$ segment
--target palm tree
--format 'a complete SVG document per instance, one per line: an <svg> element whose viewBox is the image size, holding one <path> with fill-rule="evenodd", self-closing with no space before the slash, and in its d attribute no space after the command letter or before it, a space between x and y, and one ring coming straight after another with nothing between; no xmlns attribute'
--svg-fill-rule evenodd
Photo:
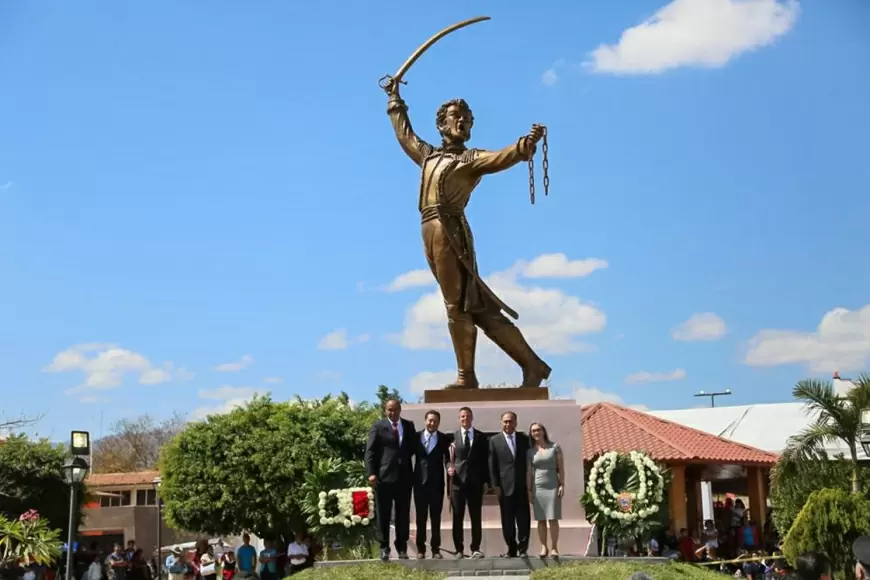
<svg viewBox="0 0 870 580"><path fill-rule="evenodd" d="M862 374L854 382L856 387L843 396L839 396L835 391L831 382L814 379L800 380L793 389L793 396L804 403L807 413L817 415L816 421L801 432L790 438L782 458L786 462L808 459L819 459L823 457L826 444L842 441L847 446L852 467L852 489L854 493L860 493L859 470L857 450L862 429L862 411L870 408L870 374Z"/></svg>

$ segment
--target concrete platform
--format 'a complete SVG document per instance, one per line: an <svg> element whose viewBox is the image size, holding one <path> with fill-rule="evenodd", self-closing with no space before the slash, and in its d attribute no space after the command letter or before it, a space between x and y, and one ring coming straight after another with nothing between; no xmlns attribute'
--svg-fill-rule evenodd
<svg viewBox="0 0 870 580"><path fill-rule="evenodd" d="M514 577L528 575L533 570L579 562L604 562L616 560L620 562L635 562L656 565L666 564L670 560L663 558L626 558L612 559L592 557L564 556L557 558L545 558L531 557L523 559L519 558L493 558L475 559L467 558L459 560L446 556L441 560L426 559L422 560L411 559L407 560L391 559L389 564L383 564L376 560L356 560L317 562L314 567L328 567L351 566L368 564L376 566L381 565L402 565L410 569L442 572L450 576L505 576Z"/></svg>

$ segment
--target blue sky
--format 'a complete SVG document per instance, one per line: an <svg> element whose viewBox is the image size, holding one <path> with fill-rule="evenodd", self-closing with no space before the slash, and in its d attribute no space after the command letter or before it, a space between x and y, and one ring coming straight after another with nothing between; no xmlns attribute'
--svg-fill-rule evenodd
<svg viewBox="0 0 870 580"><path fill-rule="evenodd" d="M469 206L482 271L520 316L520 325L554 370L550 385L557 394L661 409L695 406L695 391L732 388L731 404L787 400L796 379L866 371L870 352L870 281L865 234L870 202L866 140L870 130L870 4L862 1L676 0L481 3L473 13L464 1L400 8L375 3L207 2L43 2L0 3L0 352L4 413L45 413L38 431L58 437L73 427L99 432L121 416L223 410L267 390L277 398L344 391L361 400L383 382L410 395L449 379L455 363L444 341L443 308L424 268L417 209L418 173L394 142L377 79L394 71L425 38L450 23L485 12L494 19L451 35L431 49L411 70L403 93L419 134L435 142L434 111L445 100L462 95L475 110L474 146L491 149L512 143L537 121L550 127L551 196L529 205L525 167L484 180ZM520 372L483 343L478 374L485 383L516 382Z"/></svg>

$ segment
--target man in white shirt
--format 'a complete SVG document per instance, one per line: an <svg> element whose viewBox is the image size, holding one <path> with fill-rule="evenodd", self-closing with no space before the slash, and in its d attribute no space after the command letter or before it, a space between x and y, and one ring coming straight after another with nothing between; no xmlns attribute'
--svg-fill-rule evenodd
<svg viewBox="0 0 870 580"><path fill-rule="evenodd" d="M473 427L473 411L468 407L462 407L459 412L460 428L454 432L454 450L451 454L451 461L447 472L451 477L451 503L453 511L453 539L458 558L464 558L464 520L467 506L471 522L471 541L470 546L472 558L484 558L480 546L482 539L482 505L484 493L488 482L487 452L488 448L486 436Z"/></svg>
<svg viewBox="0 0 870 580"><path fill-rule="evenodd" d="M287 553L289 564L289 574L291 575L310 567L310 557L309 548L305 540L305 535L301 532L295 533L295 540L288 545Z"/></svg>

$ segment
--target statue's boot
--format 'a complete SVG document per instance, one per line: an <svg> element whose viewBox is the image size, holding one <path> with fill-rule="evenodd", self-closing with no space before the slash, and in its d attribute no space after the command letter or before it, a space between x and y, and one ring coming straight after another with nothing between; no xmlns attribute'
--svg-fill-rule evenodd
<svg viewBox="0 0 870 580"><path fill-rule="evenodd" d="M456 356L458 372L456 381L444 388L453 389L464 388L468 389L479 388L479 383L475 371L475 360L477 337L477 329L471 317L463 314L455 317L448 317L448 326Z"/></svg>
<svg viewBox="0 0 870 580"><path fill-rule="evenodd" d="M540 387L542 382L549 378L552 369L537 355L527 342L519 329L509 321L505 321L485 331L486 336L491 340L522 368L523 374L522 388L535 388Z"/></svg>

